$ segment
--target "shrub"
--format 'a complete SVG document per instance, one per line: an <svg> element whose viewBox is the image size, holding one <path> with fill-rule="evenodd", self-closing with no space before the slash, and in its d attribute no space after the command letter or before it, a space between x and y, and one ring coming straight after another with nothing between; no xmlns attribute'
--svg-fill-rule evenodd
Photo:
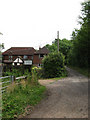
<svg viewBox="0 0 90 120"><path fill-rule="evenodd" d="M62 53L58 53L54 52L56 53L51 53L47 56L43 58L45 59L42 60L42 65L44 72L44 77L47 78L52 78L57 77L66 76L66 71L64 66L65 58L63 54Z"/></svg>

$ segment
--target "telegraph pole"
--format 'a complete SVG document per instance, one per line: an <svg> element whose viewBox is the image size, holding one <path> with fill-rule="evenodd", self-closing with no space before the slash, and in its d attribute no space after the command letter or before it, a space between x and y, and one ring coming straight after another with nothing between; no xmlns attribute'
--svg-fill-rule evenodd
<svg viewBox="0 0 90 120"><path fill-rule="evenodd" d="M57 31L57 43L58 53L59 51L59 31Z"/></svg>

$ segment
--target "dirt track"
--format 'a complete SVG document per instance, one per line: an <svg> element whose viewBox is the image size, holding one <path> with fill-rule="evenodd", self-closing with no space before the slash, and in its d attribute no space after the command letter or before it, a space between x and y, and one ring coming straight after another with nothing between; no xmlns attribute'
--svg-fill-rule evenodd
<svg viewBox="0 0 90 120"><path fill-rule="evenodd" d="M73 70L72 70L68 68L67 69L69 73L69 76L67 78L61 79L55 82L51 81L50 82L53 82L52 84L50 83L50 85L48 80L48 82L45 83L45 81L41 81L39 82L47 87L47 98L43 99L34 109L30 114L30 115L25 116L25 118L88 118L88 78L85 78L87 77L81 75Z"/></svg>

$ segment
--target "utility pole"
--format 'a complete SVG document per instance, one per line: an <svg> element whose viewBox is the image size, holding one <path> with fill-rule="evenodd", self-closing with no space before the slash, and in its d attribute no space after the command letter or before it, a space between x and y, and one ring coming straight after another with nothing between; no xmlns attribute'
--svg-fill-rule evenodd
<svg viewBox="0 0 90 120"><path fill-rule="evenodd" d="M57 43L58 53L59 51L59 31L57 31Z"/></svg>

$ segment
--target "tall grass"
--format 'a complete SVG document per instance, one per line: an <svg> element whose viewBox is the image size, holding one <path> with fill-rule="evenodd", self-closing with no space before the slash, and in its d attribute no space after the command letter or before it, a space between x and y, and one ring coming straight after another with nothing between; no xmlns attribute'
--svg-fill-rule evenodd
<svg viewBox="0 0 90 120"><path fill-rule="evenodd" d="M15 86L16 87L12 90L9 89L6 93L3 94L2 98L3 102L2 107L2 117L5 118L12 118L17 117L21 114L25 112L25 108L29 105L32 106L36 104L41 100L43 96L43 92L44 92L46 88L44 86L38 85L37 86L35 85L36 86L32 85L34 86L27 84L26 84L22 82L19 86ZM14 85L12 85L13 88Z"/></svg>
<svg viewBox="0 0 90 120"><path fill-rule="evenodd" d="M33 106L37 104L44 96L43 93L46 89L43 85L42 87L38 82L38 79L36 71L36 68L32 68L32 70L30 74L27 70L25 74L27 75L27 80L23 80L19 81L19 85L15 85L17 84L14 82L12 84L11 83L4 94L3 92L2 101L3 101L2 106L2 117L7 119L8 118L16 118L21 114L25 113L25 109L29 104L29 106Z"/></svg>

